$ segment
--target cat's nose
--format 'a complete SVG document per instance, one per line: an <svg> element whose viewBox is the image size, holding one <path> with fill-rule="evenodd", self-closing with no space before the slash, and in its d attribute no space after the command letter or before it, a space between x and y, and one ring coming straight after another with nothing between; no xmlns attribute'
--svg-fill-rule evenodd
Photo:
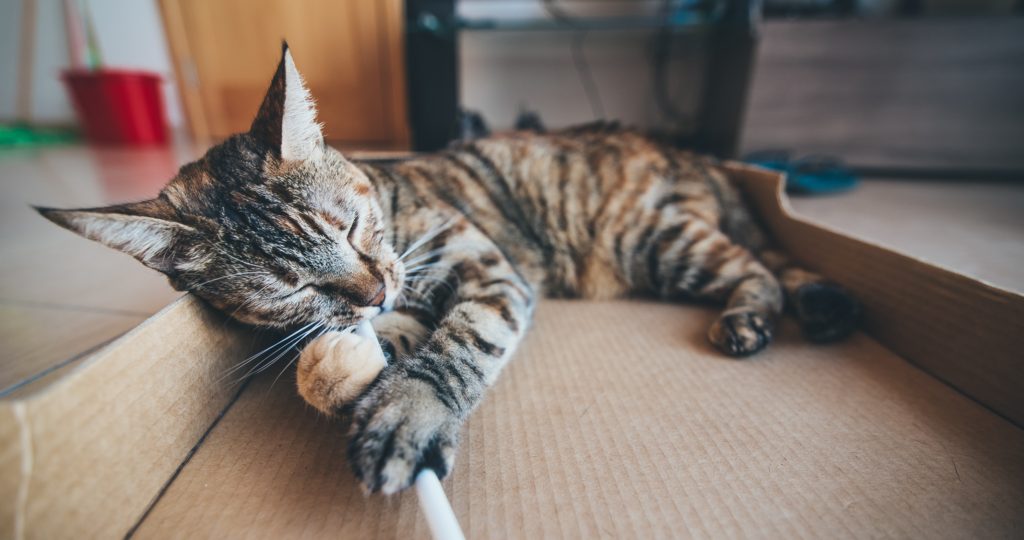
<svg viewBox="0 0 1024 540"><path fill-rule="evenodd" d="M386 294L386 289L385 284L381 283L379 288L376 293L372 298L367 305L373 307L378 307L382 306L385 300Z"/></svg>

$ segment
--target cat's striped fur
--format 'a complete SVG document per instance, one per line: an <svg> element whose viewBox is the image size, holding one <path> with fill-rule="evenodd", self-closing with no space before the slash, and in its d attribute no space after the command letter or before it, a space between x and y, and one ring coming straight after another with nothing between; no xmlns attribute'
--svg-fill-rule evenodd
<svg viewBox="0 0 1024 540"><path fill-rule="evenodd" d="M337 397L344 383L321 355L300 361L300 393L321 411L351 413L350 464L367 489L391 493L408 486L418 469L429 465L442 475L450 469L460 426L490 387L528 328L538 296L602 298L631 294L721 302L727 307L709 331L710 340L727 355L750 355L766 346L785 303L791 303L812 340L840 338L854 327L857 304L841 289L789 264L769 247L728 176L714 160L664 146L636 132L601 124L546 134L512 133L469 142L440 153L390 164L351 162L322 144L318 127L309 120L312 106L287 50L252 130L211 149L204 158L185 167L156 200L115 207L72 211L42 210L53 221L129 253L167 274L175 286L191 291L244 322L281 328L323 323L340 328L371 317L392 362L351 404Z"/></svg>

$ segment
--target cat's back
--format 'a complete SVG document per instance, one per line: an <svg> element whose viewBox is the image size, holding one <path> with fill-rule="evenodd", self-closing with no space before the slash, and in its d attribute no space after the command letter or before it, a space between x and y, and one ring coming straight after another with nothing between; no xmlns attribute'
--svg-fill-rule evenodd
<svg viewBox="0 0 1024 540"><path fill-rule="evenodd" d="M582 247L605 227L626 217L634 210L671 204L698 215L712 223L718 222L725 204L729 203L732 187L713 158L678 149L662 143L636 130L621 128L614 124L601 122L547 133L511 132L476 140L450 150L454 157L470 165L483 165L504 192L498 194L512 197L535 222L536 226L553 235L562 237L571 246Z"/></svg>
<svg viewBox="0 0 1024 540"><path fill-rule="evenodd" d="M444 152L405 163L397 170L410 178L419 179L419 185L458 209L501 246L506 246L517 264L544 275L548 290L555 294L575 295L575 276L582 274L597 245L621 238L627 229L638 227L634 218L647 210L668 205L716 223L721 214L720 186L727 182L711 159L685 152L660 143L636 131L602 123L546 133L518 132L500 134L463 143Z"/></svg>

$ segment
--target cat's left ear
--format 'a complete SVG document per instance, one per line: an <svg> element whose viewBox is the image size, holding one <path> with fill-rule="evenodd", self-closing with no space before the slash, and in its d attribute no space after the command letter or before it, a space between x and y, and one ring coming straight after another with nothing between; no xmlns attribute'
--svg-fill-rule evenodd
<svg viewBox="0 0 1024 540"><path fill-rule="evenodd" d="M147 266L170 275L188 265L194 266L200 256L198 249L200 235L197 230L174 219L172 212L167 209L169 205L159 198L140 202L105 207L68 210L34 207L42 216L62 227L98 242L131 255Z"/></svg>
<svg viewBox="0 0 1024 540"><path fill-rule="evenodd" d="M278 157L284 160L305 160L317 157L323 152L323 139L320 125L316 120L316 109L313 99L295 65L287 43L282 43L282 56L270 86L257 115L252 124L250 134L263 143Z"/></svg>

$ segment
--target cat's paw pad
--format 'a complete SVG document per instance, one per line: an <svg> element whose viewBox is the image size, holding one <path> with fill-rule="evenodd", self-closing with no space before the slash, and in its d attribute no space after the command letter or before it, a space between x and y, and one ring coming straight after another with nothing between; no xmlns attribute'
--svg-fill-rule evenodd
<svg viewBox="0 0 1024 540"><path fill-rule="evenodd" d="M762 313L753 311L726 312L714 323L709 331L709 340L720 350L728 355L738 357L752 355L765 347L771 342L774 323L771 317Z"/></svg>
<svg viewBox="0 0 1024 540"><path fill-rule="evenodd" d="M838 285L830 283L808 283L797 289L793 299L795 312L805 336L809 341L820 343L831 342L844 338L855 330L860 319L861 309L860 305L850 292Z"/></svg>
<svg viewBox="0 0 1024 540"><path fill-rule="evenodd" d="M351 332L329 332L307 344L300 356L297 368L297 385L299 393L308 403L326 414L332 414L341 406L356 399L387 364L374 341Z"/></svg>
<svg viewBox="0 0 1024 540"><path fill-rule="evenodd" d="M403 388L388 387L386 380L357 402L348 452L350 466L367 493L381 492L390 496L410 486L419 472L425 468L433 469L441 479L451 470L454 462L459 423L450 412L433 394L433 389L419 381L408 381L412 384L399 384Z"/></svg>

